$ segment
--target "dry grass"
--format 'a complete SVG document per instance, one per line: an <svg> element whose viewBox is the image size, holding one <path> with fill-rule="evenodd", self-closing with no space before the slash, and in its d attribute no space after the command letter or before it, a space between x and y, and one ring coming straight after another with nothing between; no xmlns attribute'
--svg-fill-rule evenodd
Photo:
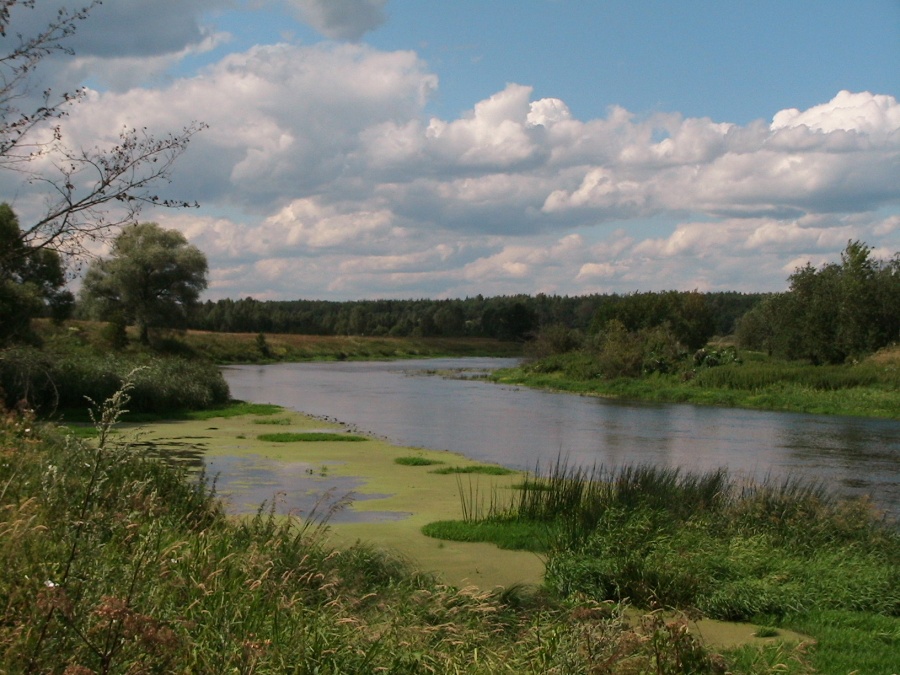
<svg viewBox="0 0 900 675"><path fill-rule="evenodd" d="M897 344L885 347L869 357L867 360L878 365L887 366L900 366L900 344Z"/></svg>

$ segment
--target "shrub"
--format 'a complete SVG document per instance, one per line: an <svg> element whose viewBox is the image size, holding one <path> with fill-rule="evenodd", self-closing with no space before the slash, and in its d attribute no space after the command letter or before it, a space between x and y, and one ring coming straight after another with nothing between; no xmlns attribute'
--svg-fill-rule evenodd
<svg viewBox="0 0 900 675"><path fill-rule="evenodd" d="M170 357L130 357L120 354L95 355L83 352L74 352L61 355L29 348L14 348L0 352L0 387L5 393L7 407L23 400L44 415L59 409L84 408L87 399L99 402L105 400L121 387L130 374L134 373L129 411L159 413L178 410L201 409L227 402L230 396L227 384L216 366L207 362Z"/></svg>

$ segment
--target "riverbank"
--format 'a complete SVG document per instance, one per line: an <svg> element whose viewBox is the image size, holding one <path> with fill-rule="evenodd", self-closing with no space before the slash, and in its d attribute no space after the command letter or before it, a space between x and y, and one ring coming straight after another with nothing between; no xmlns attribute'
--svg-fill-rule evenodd
<svg viewBox="0 0 900 675"><path fill-rule="evenodd" d="M341 435L351 436L357 431L339 423L281 409L277 413L125 426L123 433L138 432L141 444L157 447L159 453L202 457L211 476L221 471L216 488L232 514L254 514L265 500L281 514L293 512L304 517L326 518L333 506L337 510L326 519L334 543L344 547L359 540L386 548L413 562L417 569L436 574L445 582L461 587L474 586L484 590L521 584L534 585L542 583L543 561L532 553L500 550L490 544L442 542L422 535L422 526L435 520L461 517L461 489L490 497L493 491L504 491L523 477L518 471L493 476L476 473L435 473L435 470L469 470L484 466L455 453L398 447L380 439L367 437L364 442L339 440ZM329 432L338 435L338 440L284 442L266 442L258 437L275 430L286 433ZM398 465L397 458L413 457L421 462ZM351 500L341 509L345 496Z"/></svg>
<svg viewBox="0 0 900 675"><path fill-rule="evenodd" d="M749 354L744 362L669 374L655 373L639 377L604 378L599 376L590 356L582 353L567 353L527 362L515 368L500 370L491 375L491 380L502 384L531 387L585 395L663 403L683 403L774 411L866 417L900 420L900 346L883 350L859 363L840 366L817 366L772 361L760 354Z"/></svg>
<svg viewBox="0 0 900 675"><path fill-rule="evenodd" d="M526 474L510 471L492 475L494 466L478 463L456 453L400 447L370 436L364 441L341 440L341 436L358 437L359 431L334 420L325 420L271 406L265 413L123 426L123 438L138 432L139 442L166 455L194 457L201 453L211 477L227 463L232 475L218 477L217 492L235 517L248 517L273 505L276 512L325 521L330 545L341 551L356 546L373 546L405 561L411 568L434 576L442 583L480 593L506 589L541 588L543 581L546 558L533 552L498 548L494 543L451 541L431 538L421 533L424 524L463 517L463 508L507 500L512 488L521 484ZM806 638L790 630L781 630L768 637L760 637L758 625L693 618L689 623L691 630L713 649L732 649L745 645L765 646L783 642L798 644ZM258 438L274 430L293 434L330 433L336 437L322 441L271 442ZM629 608L627 615L636 623L644 613ZM348 493L348 479L355 484Z"/></svg>
<svg viewBox="0 0 900 675"><path fill-rule="evenodd" d="M634 617L624 606L590 601L561 602L544 592L517 587L494 591L446 586L369 543L333 548L327 525L317 520L278 516L265 509L247 517L227 517L215 495L175 463L153 458L146 429L115 430L115 420L128 401L120 394L98 415L93 441L79 442L23 413L0 414L0 559L0 672L193 672L315 673L528 672L589 675L603 662L612 670L674 671L687 655L696 674L721 673L720 665L747 654L735 673L760 674L791 648L782 646L781 637L764 638L764 652L751 645L723 657L711 651L705 634L688 633L686 618L656 613ZM211 453L219 441L238 447L256 435L258 420L273 421L277 409L249 404L195 416L202 426L166 424L163 431L183 462L196 461L201 444ZM327 462L345 445L364 449L368 444L334 428L313 430L322 420L302 421L303 431L332 445ZM240 414L248 426L230 436L213 437Z"/></svg>

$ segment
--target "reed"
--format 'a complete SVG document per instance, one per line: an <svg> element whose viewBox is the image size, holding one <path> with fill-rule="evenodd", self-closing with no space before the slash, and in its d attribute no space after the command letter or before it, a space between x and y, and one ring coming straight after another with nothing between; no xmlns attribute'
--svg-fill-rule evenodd
<svg viewBox="0 0 900 675"><path fill-rule="evenodd" d="M5 394L5 404L12 407L24 399L34 409L46 414L65 409L83 410L87 400L104 401L120 389L130 373L135 373L131 383L129 408L133 412L161 413L180 410L208 408L226 403L229 398L228 387L217 367L208 362L161 356L90 353L86 351L57 352L26 347L19 347L0 351L0 388Z"/></svg>
<svg viewBox="0 0 900 675"><path fill-rule="evenodd" d="M598 600L630 600L645 607L660 605L697 609L718 619L747 620L759 615L783 616L813 608L872 611L888 616L900 616L900 537L895 524L880 517L865 500L837 500L822 485L793 479L767 479L757 483L733 480L724 469L697 474L664 467L626 466L617 469L570 467L560 458L549 472L529 474L506 503L493 499L487 509L470 490L463 508L466 523L454 528L442 524L443 536L465 540L467 523L481 541L493 537L507 547L514 538L493 531L492 526L516 528L540 524L548 534L546 583L563 596L586 594Z"/></svg>

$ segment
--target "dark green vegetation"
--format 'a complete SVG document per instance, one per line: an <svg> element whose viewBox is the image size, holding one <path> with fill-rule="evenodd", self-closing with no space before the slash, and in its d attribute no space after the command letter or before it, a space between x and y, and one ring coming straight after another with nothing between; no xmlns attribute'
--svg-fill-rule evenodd
<svg viewBox="0 0 900 675"><path fill-rule="evenodd" d="M640 323L670 320L691 344L716 334L732 334L737 319L764 298L764 294L716 293L685 293L671 292L625 295L548 296L543 294L440 300L371 300L340 302L308 300L280 301L259 301L252 299L208 301L191 313L188 327L200 330L236 333L418 337L475 337L511 341L531 339L542 328L559 325L573 331L588 332L598 316L627 316Z"/></svg>
<svg viewBox="0 0 900 675"><path fill-rule="evenodd" d="M813 661L822 672L892 672L900 655L900 534L896 523L885 521L864 501L837 501L820 487L789 480L781 483L753 484L732 480L724 470L699 475L648 466L626 467L616 471L571 469L559 464L547 475L532 475L505 500L494 494L486 508L463 489L465 521L432 523L424 531L431 536L467 541L494 541L503 547L547 552L546 586L561 597L588 597L596 601L629 601L646 608L672 607L720 619L750 621L808 632L821 642L813 652Z"/></svg>
<svg viewBox="0 0 900 675"><path fill-rule="evenodd" d="M6 405L14 406L24 399L29 406L44 415L54 415L70 409L83 410L88 400L101 401L109 397L130 377L134 383L129 412L161 414L220 405L228 401L228 388L217 367L210 363L173 357L132 356L61 352L50 349L39 350L31 347L6 349L0 356L0 388L5 393Z"/></svg>
<svg viewBox="0 0 900 675"><path fill-rule="evenodd" d="M488 465L470 465L464 466L446 467L433 470L433 473L440 474L472 474L495 475L508 475L515 472L502 466Z"/></svg>
<svg viewBox="0 0 900 675"><path fill-rule="evenodd" d="M554 389L576 393L661 402L678 402L787 411L900 419L900 348L884 350L860 362L836 366L816 366L806 363L781 361L757 352L725 351L727 361L721 366L698 365L686 355L667 373L651 373L641 376L620 376L604 375L604 364L615 357L615 353L584 349L528 362L517 368L497 371L490 376L497 382ZM737 358L728 362L732 355Z"/></svg>
<svg viewBox="0 0 900 675"><path fill-rule="evenodd" d="M826 363L837 364L869 354L900 339L900 252L890 260L873 260L869 247L857 241L851 241L841 256L840 263L831 263L817 269L808 264L796 270L789 278L790 287L787 293L772 295L741 318L737 334L742 345L787 359L803 359L815 364Z"/></svg>
<svg viewBox="0 0 900 675"><path fill-rule="evenodd" d="M21 340L30 338L30 323L32 318L46 315L58 320L64 319L71 313L74 302L73 294L65 290L66 279L61 258L58 252L35 246L24 239L18 220L9 205L2 203L0 207L0 347L12 340Z"/></svg>
<svg viewBox="0 0 900 675"><path fill-rule="evenodd" d="M700 294L634 294L599 308L587 335L560 324L543 328L525 348L531 359L519 368L494 374L496 381L624 398L900 419L900 352L895 344L900 336L900 255L889 261L872 260L870 248L858 242L849 242L839 264L801 268L790 278L791 290L770 296L738 319L736 337L709 342L710 306Z"/></svg>
<svg viewBox="0 0 900 675"><path fill-rule="evenodd" d="M190 310L197 302L202 291L206 289L208 268L205 255L197 248L189 244L183 234L175 230L166 230L154 223L141 223L125 227L114 239L111 256L107 259L97 260L91 264L85 276L79 298L82 311L97 318L108 320L117 328L120 344L125 345L125 325L137 325L140 343L149 346L149 331L151 327L162 326L173 328L183 326Z"/></svg>
<svg viewBox="0 0 900 675"><path fill-rule="evenodd" d="M118 673L122 672L263 673L584 673L611 672L719 673L724 660L706 650L688 631L685 619L657 613L630 620L619 605L582 599L558 600L539 590L518 588L489 592L448 588L423 575L412 573L403 562L362 544L338 551L327 545L325 522L276 517L263 508L255 517L229 521L204 481L189 477L183 468L151 458L111 433L119 411L129 403L121 391L95 413L97 438L89 443L68 439L27 415L3 412L0 423L0 672ZM778 661L755 652L756 665L732 669L736 673L767 673Z"/></svg>
<svg viewBox="0 0 900 675"><path fill-rule="evenodd" d="M344 433L310 432L287 432L283 433L272 433L259 435L258 439L263 441L270 442L286 443L297 442L322 442L327 441L358 442L367 441L366 437L362 436Z"/></svg>
<svg viewBox="0 0 900 675"><path fill-rule="evenodd" d="M395 458L394 462L398 464L408 466L427 466L439 464L442 464L443 462L419 456L402 456Z"/></svg>

